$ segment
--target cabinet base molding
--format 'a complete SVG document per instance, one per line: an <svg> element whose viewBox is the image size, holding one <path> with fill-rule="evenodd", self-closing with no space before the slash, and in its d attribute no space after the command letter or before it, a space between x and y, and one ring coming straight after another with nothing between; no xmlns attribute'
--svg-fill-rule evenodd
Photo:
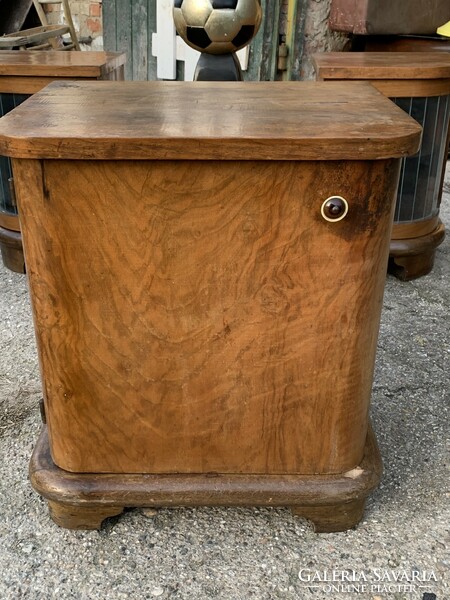
<svg viewBox="0 0 450 600"><path fill-rule="evenodd" d="M401 280L406 281L415 279L430 273L433 268L436 248L442 243L445 237L445 227L440 219L438 225L431 233L417 237L412 237L408 239L391 239L390 246L390 254L388 271Z"/></svg>
<svg viewBox="0 0 450 600"><path fill-rule="evenodd" d="M21 237L21 233L13 230L6 229L0 226L0 249L3 263L5 267L12 271L24 274L25 272L25 263Z"/></svg>
<svg viewBox="0 0 450 600"><path fill-rule="evenodd" d="M381 458L373 431L369 426L363 460L359 466L346 473L329 475L306 475L198 474L112 474L72 473L62 470L53 463L50 453L47 429L44 425L37 443L30 464L30 478L33 486L40 495L47 499L51 517L59 526L70 529L100 529L104 520L109 517L120 515L125 508L151 507L242 506L289 507L294 515L305 518L311 522L316 532L332 532L343 531L356 526L362 517L367 496L379 484L382 468Z"/></svg>

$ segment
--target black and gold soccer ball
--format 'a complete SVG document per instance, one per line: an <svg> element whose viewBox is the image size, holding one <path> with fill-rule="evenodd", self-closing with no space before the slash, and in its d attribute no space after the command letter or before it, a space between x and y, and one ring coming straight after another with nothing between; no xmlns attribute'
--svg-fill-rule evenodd
<svg viewBox="0 0 450 600"><path fill-rule="evenodd" d="M201 52L212 54L223 54L233 52L247 45L257 32L261 23L262 13L260 0L174 0L173 14L176 28L178 33L188 45Z"/></svg>

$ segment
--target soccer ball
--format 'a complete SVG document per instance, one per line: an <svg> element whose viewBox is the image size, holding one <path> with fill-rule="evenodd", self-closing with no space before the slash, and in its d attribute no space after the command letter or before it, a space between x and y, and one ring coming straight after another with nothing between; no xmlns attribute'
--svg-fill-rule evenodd
<svg viewBox="0 0 450 600"><path fill-rule="evenodd" d="M174 0L173 14L176 28L178 33L188 45L201 52L212 54L222 54L234 52L249 43L258 30L261 22L262 14L260 0Z"/></svg>

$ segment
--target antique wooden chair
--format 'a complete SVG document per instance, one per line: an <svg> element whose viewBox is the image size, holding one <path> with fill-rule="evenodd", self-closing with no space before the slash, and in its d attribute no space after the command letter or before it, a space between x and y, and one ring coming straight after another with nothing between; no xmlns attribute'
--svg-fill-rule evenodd
<svg viewBox="0 0 450 600"><path fill-rule="evenodd" d="M10 48L18 48L22 50L65 50L80 49L71 14L68 0L33 0L34 6L41 22L41 26L8 34L0 38L0 49ZM64 20L64 24L58 25L49 25L43 5L59 4L63 6ZM63 42L62 35L69 34L71 41L67 44Z"/></svg>

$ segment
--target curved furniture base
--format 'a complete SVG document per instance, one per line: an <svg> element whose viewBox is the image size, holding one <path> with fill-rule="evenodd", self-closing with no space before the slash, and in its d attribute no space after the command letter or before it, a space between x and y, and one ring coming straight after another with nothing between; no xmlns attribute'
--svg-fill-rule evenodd
<svg viewBox="0 0 450 600"><path fill-rule="evenodd" d="M0 227L0 247L3 263L6 267L12 271L20 273L25 273L25 263L22 245L22 241L20 232L10 230Z"/></svg>
<svg viewBox="0 0 450 600"><path fill-rule="evenodd" d="M400 279L406 281L418 278L427 274L432 270L434 264L435 250L443 242L445 235L445 226L439 219L439 224L431 233L417 237L406 239L391 239L390 246L390 257L389 261L388 272Z"/></svg>
<svg viewBox="0 0 450 600"><path fill-rule="evenodd" d="M56 466L51 459L47 431L44 426L30 462L30 476L33 487L48 501L51 517L59 526L71 529L99 529L105 518L118 515L127 507L234 506L289 506L294 514L310 520L316 532L332 532L345 530L357 525L363 514L366 497L377 486L381 476L382 464L374 433L369 426L364 455L361 465L346 473L335 475L305 475L197 474L84 474L67 472Z"/></svg>

